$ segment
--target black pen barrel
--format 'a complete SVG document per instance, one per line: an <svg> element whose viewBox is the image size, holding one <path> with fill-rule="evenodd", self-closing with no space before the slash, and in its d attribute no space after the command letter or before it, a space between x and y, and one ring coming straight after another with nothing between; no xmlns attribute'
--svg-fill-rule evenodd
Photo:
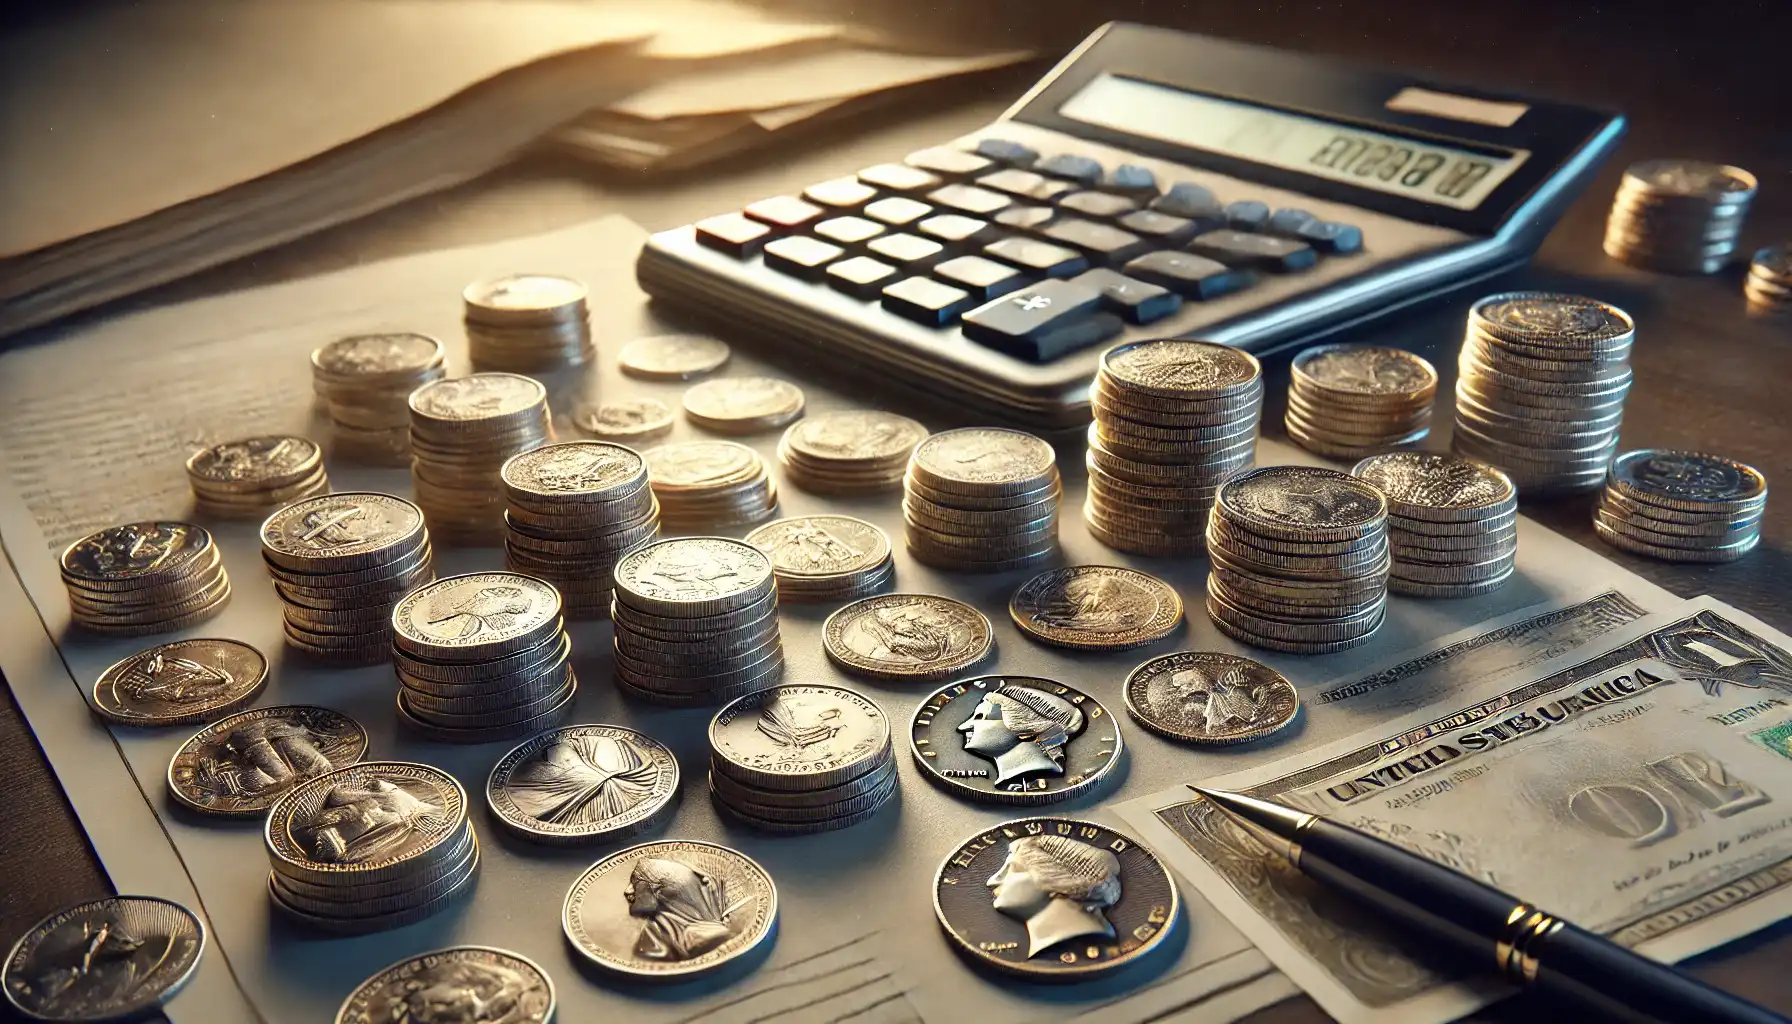
<svg viewBox="0 0 1792 1024"><path fill-rule="evenodd" d="M1670 966L1663 965L1567 922L1532 946L1538 965L1533 986L1549 993L1596 1005L1619 994L1625 1007L1658 1021L1683 1024L1787 1024L1784 1016L1724 992Z"/></svg>

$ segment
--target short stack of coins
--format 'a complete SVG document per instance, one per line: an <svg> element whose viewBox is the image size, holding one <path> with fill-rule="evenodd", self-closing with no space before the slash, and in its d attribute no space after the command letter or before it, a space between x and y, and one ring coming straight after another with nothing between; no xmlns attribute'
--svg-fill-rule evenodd
<svg viewBox="0 0 1792 1024"><path fill-rule="evenodd" d="M315 658L335 664L374 664L386 659L392 642L391 609L406 593L434 578L432 546L422 511L409 501L390 495L367 492L348 492L309 498L288 506L264 520L260 532L264 563L281 601L288 645Z"/></svg>
<svg viewBox="0 0 1792 1024"><path fill-rule="evenodd" d="M708 731L711 754L709 785L713 802L725 819L768 833L805 834L845 828L870 818L895 796L898 783L887 718L874 702L853 690L825 685L781 685L735 699L714 716Z"/></svg>
<svg viewBox="0 0 1792 1024"><path fill-rule="evenodd" d="M501 466L513 455L533 449L552 439L545 387L531 378L508 373L478 373L467 377L439 381L420 388L410 396L413 487L417 503L423 508L438 542L457 544L494 544L503 536L505 496L500 480Z"/></svg>
<svg viewBox="0 0 1792 1024"><path fill-rule="evenodd" d="M1460 356L1452 450L1498 467L1525 493L1565 493L1600 487L1616 447L1625 401L1633 374L1628 362L1635 335L1634 324L1626 312L1594 298L1522 291L1481 298L1471 309Z"/></svg>
<svg viewBox="0 0 1792 1024"><path fill-rule="evenodd" d="M547 580L560 591L566 615L573 618L606 618L610 611L615 561L628 551L659 536L659 506L649 486L646 462L638 453L621 445L588 440L543 446L510 458L500 470L508 506L505 515L506 568Z"/></svg>
<svg viewBox="0 0 1792 1024"><path fill-rule="evenodd" d="M870 522L843 515L814 515L774 520L749 533L744 540L765 552L772 561L780 601L796 603L838 603L855 600L880 592L893 580L895 573L891 542L881 529Z"/></svg>
<svg viewBox="0 0 1792 1024"><path fill-rule="evenodd" d="M1284 425L1290 439L1310 452L1332 458L1358 458L1415 444L1428 435L1438 380L1434 367L1422 357L1400 349L1373 346L1327 345L1304 350L1293 359Z"/></svg>
<svg viewBox="0 0 1792 1024"><path fill-rule="evenodd" d="M1091 535L1111 548L1139 554L1166 556L1199 554L1204 548L1204 532L1218 486L1228 475L1253 465L1264 391L1260 364L1252 355L1227 346L1197 341L1162 340L1121 345L1103 355L1092 392L1093 416L1087 452L1088 495L1084 513Z"/></svg>
<svg viewBox="0 0 1792 1024"><path fill-rule="evenodd" d="M669 530L725 529L762 522L777 512L777 489L757 451L733 441L710 440L678 443L651 448L644 452L651 489L659 501L661 522Z"/></svg>
<svg viewBox="0 0 1792 1024"><path fill-rule="evenodd" d="M270 435L217 444L197 452L187 460L186 470L198 512L218 518L257 519L288 503L330 490L320 447L306 438L287 435Z"/></svg>
<svg viewBox="0 0 1792 1024"><path fill-rule="evenodd" d="M1768 494L1767 479L1752 466L1719 456L1682 451L1641 450L1624 453L1615 460L1594 519L1595 532L1607 544L1624 551L1670 562L1707 563L1731 562L1744 556L1758 546Z"/></svg>
<svg viewBox="0 0 1792 1024"><path fill-rule="evenodd" d="M811 493L827 495L850 495L883 492L900 488L909 460L916 446L929 436L925 426L904 416L874 410L843 410L819 414L797 422L785 431L777 451L787 481Z"/></svg>
<svg viewBox="0 0 1792 1024"><path fill-rule="evenodd" d="M1387 501L1376 487L1336 470L1299 466L1260 467L1234 476L1221 486L1208 528L1207 549L1210 562L1207 608L1218 629L1235 640L1267 649L1300 654L1329 653L1355 646L1369 639L1385 619L1390 560Z"/></svg>
<svg viewBox="0 0 1792 1024"><path fill-rule="evenodd" d="M443 742L480 743L526 736L557 724L571 707L577 690L559 594L550 583L515 572L484 572L445 577L411 592L393 608L391 656L400 685L396 708L401 725L424 738Z"/></svg>
<svg viewBox="0 0 1792 1024"><path fill-rule="evenodd" d="M446 376L444 347L437 339L421 334L395 333L345 337L321 346L311 353L314 388L332 420L332 454L351 461L380 466L409 466L410 456L410 393L423 386Z"/></svg>
<svg viewBox="0 0 1792 1024"><path fill-rule="evenodd" d="M1723 266L1734 251L1758 183L1753 175L1739 168L1698 161L1672 159L1647 161L1627 167L1616 194L1608 220L1603 249L1609 256L1636 268L1676 274L1711 274Z"/></svg>
<svg viewBox="0 0 1792 1024"><path fill-rule="evenodd" d="M616 687L625 696L665 706L696 706L717 704L775 685L782 673L783 655L778 619L778 596L771 561L757 548L738 540L715 537L666 539L630 552L616 565L613 607Z"/></svg>
<svg viewBox="0 0 1792 1024"><path fill-rule="evenodd" d="M1792 318L1792 242L1762 248L1754 253L1744 286L1744 290L1751 314Z"/></svg>
<svg viewBox="0 0 1792 1024"><path fill-rule="evenodd" d="M577 281L553 275L521 274L469 284L464 291L464 320L470 360L476 368L528 373L582 365L595 355L588 315L586 286Z"/></svg>
<svg viewBox="0 0 1792 1024"><path fill-rule="evenodd" d="M1052 447L1032 434L1000 428L967 428L931 435L914 450L905 478L904 510L907 548L918 561L941 569L975 572L997 572L1032 567L1050 559L1056 553L1062 484Z"/></svg>
<svg viewBox="0 0 1792 1024"><path fill-rule="evenodd" d="M1462 598L1488 593L1504 585L1513 576L1518 546L1516 488L1505 474L1492 466L1448 453L1398 452L1369 457L1356 465L1351 473L1380 489L1388 501L1388 532L1392 561L1388 590L1408 596L1432 598Z"/></svg>
<svg viewBox="0 0 1792 1024"><path fill-rule="evenodd" d="M211 534L199 525L172 521L145 521L107 528L72 543L60 556L61 577L68 594L72 621L90 632L114 636L140 636L177 630L205 621L221 610L230 598L230 582Z"/></svg>
<svg viewBox="0 0 1792 1024"><path fill-rule="evenodd" d="M299 784L273 804L263 829L272 868L268 886L273 907L290 920L320 932L345 935L367 934L415 923L453 905L476 881L480 846L469 818L465 792L450 774L426 764L369 760L330 771Z"/></svg>

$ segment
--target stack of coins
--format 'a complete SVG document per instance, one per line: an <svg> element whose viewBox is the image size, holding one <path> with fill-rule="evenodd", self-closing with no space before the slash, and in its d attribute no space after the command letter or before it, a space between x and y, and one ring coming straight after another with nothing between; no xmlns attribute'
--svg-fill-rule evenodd
<svg viewBox="0 0 1792 1024"><path fill-rule="evenodd" d="M778 597L771 562L757 547L729 538L695 537L659 541L625 555L615 568L614 630L616 687L623 695L668 706L699 706L727 701L774 685L782 673L783 657L778 620Z"/></svg>
<svg viewBox="0 0 1792 1024"><path fill-rule="evenodd" d="M1454 452L1492 464L1505 472L1522 492L1582 492L1600 486L1616 448L1625 399L1633 376L1628 361L1635 334L1632 320L1624 311L1594 299L1568 295L1522 292L1494 295L1478 301L1471 309L1460 357L1452 447Z"/></svg>
<svg viewBox="0 0 1792 1024"><path fill-rule="evenodd" d="M1376 487L1336 470L1299 466L1258 468L1232 477L1220 488L1207 535L1210 570L1207 607L1217 627L1233 639L1266 649L1303 654L1331 653L1366 642L1384 621L1390 564L1386 500Z"/></svg>
<svg viewBox="0 0 1792 1024"><path fill-rule="evenodd" d="M73 622L89 631L114 636L136 636L172 631L203 622L221 610L230 597L230 582L211 534L202 527L184 522L148 521L107 528L76 541L62 552L60 559L61 578L67 590Z"/></svg>
<svg viewBox="0 0 1792 1024"><path fill-rule="evenodd" d="M314 388L332 420L332 454L354 461L383 466L407 466L410 459L410 394L421 386L445 377L445 352L439 340L421 334L401 333L344 337L311 352Z"/></svg>
<svg viewBox="0 0 1792 1024"><path fill-rule="evenodd" d="M710 723L708 735L712 754L709 781L711 797L724 818L765 832L791 834L814 833L844 828L870 818L894 797L898 783L887 718L874 702L853 690L823 685L782 685L738 698L722 709Z"/></svg>
<svg viewBox="0 0 1792 1024"><path fill-rule="evenodd" d="M471 361L476 368L529 373L582 365L595 354L588 317L586 286L577 281L553 275L521 274L469 284L464 291L464 321Z"/></svg>
<svg viewBox="0 0 1792 1024"><path fill-rule="evenodd" d="M1768 493L1767 479L1754 467L1719 456L1681 451L1637 450L1616 458L1593 522L1600 538L1617 549L1666 561L1710 563L1735 561L1757 547Z"/></svg>
<svg viewBox="0 0 1792 1024"><path fill-rule="evenodd" d="M777 453L787 480L806 491L827 495L878 493L899 488L914 448L928 436L927 428L910 418L875 410L842 410L809 417L791 426L782 437Z"/></svg>
<svg viewBox="0 0 1792 1024"><path fill-rule="evenodd" d="M531 378L507 373L481 373L458 379L438 381L418 389L410 397L413 484L417 503L423 508L438 542L491 545L502 536L505 496L500 484L501 465L512 455L538 447L552 439L545 387Z"/></svg>
<svg viewBox="0 0 1792 1024"><path fill-rule="evenodd" d="M1094 423L1090 429L1087 457L1088 493L1084 513L1091 535L1111 548L1141 554L1167 556L1200 554L1204 546L1204 531L1218 485L1230 474L1253 464L1264 389L1259 362L1249 354L1227 346L1195 341L1162 340L1121 345L1103 355L1092 392Z"/></svg>
<svg viewBox="0 0 1792 1024"><path fill-rule="evenodd" d="M330 487L318 445L304 437L273 435L223 443L201 450L188 459L185 467L198 511L221 518L259 518L290 502L329 491Z"/></svg>
<svg viewBox="0 0 1792 1024"><path fill-rule="evenodd" d="M515 572L484 572L447 577L415 590L392 609L392 658L401 685L397 700L399 722L423 737L443 742L480 743L529 735L557 724L571 707L577 690L558 592L547 582Z"/></svg>
<svg viewBox="0 0 1792 1024"><path fill-rule="evenodd" d="M1792 317L1792 243L1784 243L1759 249L1753 256L1744 288L1751 314Z"/></svg>
<svg viewBox="0 0 1792 1024"><path fill-rule="evenodd" d="M1388 586L1391 591L1415 597L1459 598L1488 593L1504 585L1513 575L1517 549L1517 490L1505 473L1489 465L1451 454L1399 452L1370 457L1355 465L1351 474L1380 488L1388 503L1388 533L1392 562Z"/></svg>
<svg viewBox="0 0 1792 1024"><path fill-rule="evenodd" d="M722 529L762 522L777 511L777 490L759 453L744 445L728 441L694 441L661 446L644 451L651 489L659 501L661 521L668 529Z"/></svg>
<svg viewBox="0 0 1792 1024"><path fill-rule="evenodd" d="M270 810L264 826L264 842L271 861L270 898L278 912L307 927L333 934L365 934L400 927L426 918L452 905L476 880L480 847L468 815L466 793L451 774L425 764L372 760L339 768L305 781L281 797Z"/></svg>
<svg viewBox="0 0 1792 1024"><path fill-rule="evenodd" d="M507 568L547 580L560 591L566 616L577 618L601 618L609 615L615 562L629 550L659 537L659 506L649 486L645 460L630 448L605 442L577 441L541 447L512 457L502 467L501 475L507 500L505 544Z"/></svg>
<svg viewBox="0 0 1792 1024"><path fill-rule="evenodd" d="M1438 378L1429 361L1401 349L1369 346L1325 345L1303 351L1293 359L1284 425L1291 440L1312 453L1334 458L1359 458L1416 443L1428 435Z"/></svg>
<svg viewBox="0 0 1792 1024"><path fill-rule="evenodd" d="M749 533L744 540L765 552L771 560L780 601L803 603L841 602L855 600L881 591L894 577L893 550L886 534L872 523L842 515L816 515L775 520Z"/></svg>
<svg viewBox="0 0 1792 1024"><path fill-rule="evenodd" d="M287 644L304 653L335 664L373 664L385 660L391 644L391 611L408 591L434 578L432 546L421 510L404 499L377 493L349 492L305 499L271 515L260 527L263 560L282 603Z"/></svg>
<svg viewBox="0 0 1792 1024"><path fill-rule="evenodd" d="M1041 439L1023 432L997 428L967 428L931 435L916 448L905 475L904 510L908 551L920 561L939 568L976 572L994 572L1033 567L1051 558L1057 550L1058 517L1062 486L1053 448Z"/></svg>
<svg viewBox="0 0 1792 1024"><path fill-rule="evenodd" d="M1603 250L1611 257L1639 269L1681 274L1711 274L1722 267L1733 252L1758 183L1753 175L1739 168L1688 160L1652 160L1629 166L1622 178L1608 220Z"/></svg>

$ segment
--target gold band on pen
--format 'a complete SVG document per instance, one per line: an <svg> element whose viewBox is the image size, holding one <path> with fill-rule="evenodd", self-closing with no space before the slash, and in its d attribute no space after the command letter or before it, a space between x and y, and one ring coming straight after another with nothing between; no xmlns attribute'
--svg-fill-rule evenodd
<svg viewBox="0 0 1792 1024"><path fill-rule="evenodd" d="M1563 921L1521 903L1515 905L1509 914L1503 930L1496 942L1495 952L1498 968L1514 985L1525 986L1536 979L1541 964L1530 946L1561 929Z"/></svg>

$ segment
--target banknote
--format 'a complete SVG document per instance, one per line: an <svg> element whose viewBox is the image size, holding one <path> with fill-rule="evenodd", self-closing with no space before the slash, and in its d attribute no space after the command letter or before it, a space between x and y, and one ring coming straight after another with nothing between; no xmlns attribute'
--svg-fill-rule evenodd
<svg viewBox="0 0 1792 1024"><path fill-rule="evenodd" d="M1792 638L1710 598L1699 598L1674 610L1638 619L1558 657L1433 704L1376 730L1206 783L1271 798L1350 824L1502 888L1657 959L1676 961L1746 934L1792 913ZM1415 957L1412 939L1275 860L1204 801L1189 795L1125 804L1116 810L1295 981L1338 1020L1423 1024L1454 1019L1505 994L1486 979L1454 976Z"/></svg>

